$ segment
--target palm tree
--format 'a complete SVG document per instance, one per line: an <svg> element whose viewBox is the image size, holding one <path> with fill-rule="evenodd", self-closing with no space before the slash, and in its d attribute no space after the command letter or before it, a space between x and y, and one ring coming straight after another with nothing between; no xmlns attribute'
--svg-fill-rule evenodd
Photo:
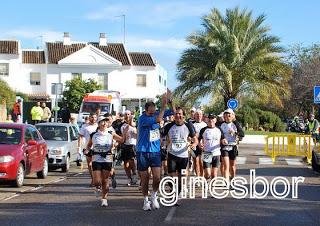
<svg viewBox="0 0 320 226"><path fill-rule="evenodd" d="M175 90L175 96L184 101L194 101L209 94L214 95L222 95L226 107L227 101L231 98L238 98L247 96L252 97L256 97L266 101L271 99L281 105L283 97L289 94L288 84L291 74L291 70L289 66L282 61L283 48L277 45L279 42L279 38L269 35L269 28L262 25L265 20L265 16L261 15L256 18L252 18L252 12L245 10L240 11L238 7L234 9L227 9L224 17L217 9L213 9L210 14L203 17L203 22L204 30L190 35L187 40L192 46L184 51L177 65L178 69L177 77L180 84Z"/></svg>

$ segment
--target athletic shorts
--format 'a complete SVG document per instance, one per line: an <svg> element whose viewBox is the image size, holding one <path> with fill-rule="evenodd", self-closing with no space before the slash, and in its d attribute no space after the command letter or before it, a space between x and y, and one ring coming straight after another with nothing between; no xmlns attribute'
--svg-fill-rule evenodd
<svg viewBox="0 0 320 226"><path fill-rule="evenodd" d="M101 170L111 171L112 167L112 162L92 162L92 167L93 171L103 171Z"/></svg>
<svg viewBox="0 0 320 226"><path fill-rule="evenodd" d="M168 173L175 173L177 170L181 175L181 170L186 169L188 165L188 158L189 157L185 158L178 157L169 153L168 154Z"/></svg>
<svg viewBox="0 0 320 226"><path fill-rule="evenodd" d="M163 161L167 160L168 156L168 153L166 149L161 149L161 161Z"/></svg>
<svg viewBox="0 0 320 226"><path fill-rule="evenodd" d="M126 162L132 159L132 161L135 157L136 156L135 147L134 145L130 145L122 144L121 147L121 161L122 159L125 163Z"/></svg>
<svg viewBox="0 0 320 226"><path fill-rule="evenodd" d="M213 156L212 153L203 153L202 159L203 163L203 168L218 168L220 165L220 156Z"/></svg>
<svg viewBox="0 0 320 226"><path fill-rule="evenodd" d="M148 170L149 167L161 167L161 153L159 152L137 152L137 167L138 171L144 171Z"/></svg>
<svg viewBox="0 0 320 226"><path fill-rule="evenodd" d="M229 157L230 160L236 160L236 158L238 155L238 151L237 146L234 146L233 149L228 151L226 150L221 149L221 157Z"/></svg>

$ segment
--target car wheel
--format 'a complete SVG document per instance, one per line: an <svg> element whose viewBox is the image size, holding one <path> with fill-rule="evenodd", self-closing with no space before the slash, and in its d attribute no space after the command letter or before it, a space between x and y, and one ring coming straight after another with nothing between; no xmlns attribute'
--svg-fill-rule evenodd
<svg viewBox="0 0 320 226"><path fill-rule="evenodd" d="M63 167L62 165L62 172L68 172L70 167L70 158L68 154L66 157L66 163Z"/></svg>
<svg viewBox="0 0 320 226"><path fill-rule="evenodd" d="M45 158L43 166L43 169L41 171L37 172L37 176L39 179L43 179L47 177L48 173L48 160L49 159Z"/></svg>
<svg viewBox="0 0 320 226"><path fill-rule="evenodd" d="M24 171L24 165L23 167L22 163L20 163L17 170L16 178L13 182L13 185L16 187L22 187L23 185L25 172Z"/></svg>

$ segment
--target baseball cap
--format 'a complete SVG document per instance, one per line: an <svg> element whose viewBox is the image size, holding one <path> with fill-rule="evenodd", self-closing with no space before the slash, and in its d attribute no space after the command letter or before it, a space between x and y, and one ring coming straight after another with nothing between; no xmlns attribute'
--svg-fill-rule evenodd
<svg viewBox="0 0 320 226"><path fill-rule="evenodd" d="M211 113L209 113L208 118L211 119L217 118L217 116Z"/></svg>
<svg viewBox="0 0 320 226"><path fill-rule="evenodd" d="M194 108L193 106L190 110L190 111L194 111L195 113L196 110L195 106Z"/></svg>
<svg viewBox="0 0 320 226"><path fill-rule="evenodd" d="M108 121L109 119L107 117L101 116L98 118L98 123L100 123L102 121Z"/></svg>
<svg viewBox="0 0 320 226"><path fill-rule="evenodd" d="M227 113L234 114L234 111L230 108L229 108L225 110L224 113L224 114Z"/></svg>

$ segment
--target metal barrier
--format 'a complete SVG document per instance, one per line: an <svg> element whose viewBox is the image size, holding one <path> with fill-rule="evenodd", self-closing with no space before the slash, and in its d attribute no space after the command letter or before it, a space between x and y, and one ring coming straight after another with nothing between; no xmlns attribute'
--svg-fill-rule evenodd
<svg viewBox="0 0 320 226"><path fill-rule="evenodd" d="M296 134L271 134L265 137L266 141L265 146L265 153L272 158L273 163L274 163L277 156L301 156L306 157L309 164L311 164L312 152L311 145L313 144L313 140L311 136L312 135Z"/></svg>

